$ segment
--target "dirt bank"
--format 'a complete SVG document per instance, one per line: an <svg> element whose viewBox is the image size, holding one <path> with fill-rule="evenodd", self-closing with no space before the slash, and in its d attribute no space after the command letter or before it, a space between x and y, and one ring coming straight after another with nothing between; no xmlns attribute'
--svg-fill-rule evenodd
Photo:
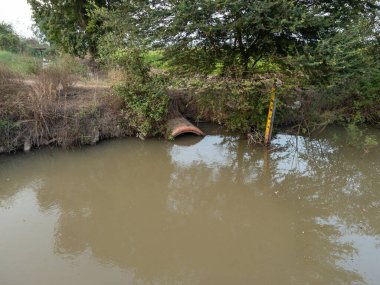
<svg viewBox="0 0 380 285"><path fill-rule="evenodd" d="M127 116L123 112L123 99L113 93L112 89L107 82L93 81L80 81L70 82L70 80L57 80L50 74L27 80L3 73L1 78L0 93L0 153L17 151L22 150L26 151L43 146L52 145L66 148L79 145L94 144L103 139L136 135L135 131L128 123ZM198 113L194 99L187 92L178 90L169 92L169 105L167 119L176 117L179 113L193 120L197 119Z"/></svg>
<svg viewBox="0 0 380 285"><path fill-rule="evenodd" d="M61 83L56 84L47 78L38 78L26 81L19 78L12 78L3 74L1 78L0 102L0 152L10 152L22 149L27 151L34 147L38 147L46 145L53 145L65 147L81 144L94 144L102 139L130 135L130 130L121 124L120 111L122 102L117 96L113 96L110 87L96 82L76 82L75 84Z"/></svg>

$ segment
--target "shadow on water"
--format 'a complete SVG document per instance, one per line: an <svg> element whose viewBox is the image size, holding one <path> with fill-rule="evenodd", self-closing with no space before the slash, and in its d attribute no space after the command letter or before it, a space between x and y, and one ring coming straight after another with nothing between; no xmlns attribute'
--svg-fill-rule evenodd
<svg viewBox="0 0 380 285"><path fill-rule="evenodd" d="M174 144L180 146L189 146L194 145L200 142L203 138L204 137L193 133L184 133L182 134L177 136L173 141Z"/></svg>
<svg viewBox="0 0 380 285"><path fill-rule="evenodd" d="M209 135L202 139L198 137L184 137L172 142L152 140L142 141L131 139L113 141L94 148L71 151L48 150L26 156L22 155L0 161L0 209L10 209L17 201L18 193L30 188L35 194L38 208L45 216L54 211L57 219L49 225L55 229L51 237L53 255L65 259L75 259L90 253L89 259L99 262L99 274L108 267L117 267L132 273L132 284L297 284L376 284L380 282L379 272L372 263L380 252L380 179L380 152L378 147L367 155L344 144L344 134L339 130L333 129L322 137L314 139L284 135L277 136L269 150L259 146L248 146L245 140L236 135ZM97 284L95 273L91 284Z"/></svg>

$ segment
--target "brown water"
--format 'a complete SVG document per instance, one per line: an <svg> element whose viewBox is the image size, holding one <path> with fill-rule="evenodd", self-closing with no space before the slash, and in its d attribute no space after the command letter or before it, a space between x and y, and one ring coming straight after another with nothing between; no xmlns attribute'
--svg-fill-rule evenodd
<svg viewBox="0 0 380 285"><path fill-rule="evenodd" d="M380 284L380 147L373 148L368 154L346 145L344 131L332 129L319 139L308 139L279 135L274 142L274 148L268 152L262 147L248 146L245 140L233 135L221 135L206 126L206 131L211 134L202 140L192 137L183 137L173 143L154 139L143 141L131 138L105 142L97 146L68 151L47 149L13 156L0 156L0 285L91 284L352 284Z"/></svg>

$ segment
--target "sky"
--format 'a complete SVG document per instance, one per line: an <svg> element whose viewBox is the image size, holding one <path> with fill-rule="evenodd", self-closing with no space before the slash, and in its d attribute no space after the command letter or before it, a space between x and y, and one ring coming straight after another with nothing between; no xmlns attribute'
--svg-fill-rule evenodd
<svg viewBox="0 0 380 285"><path fill-rule="evenodd" d="M16 32L20 35L26 37L32 37L33 33L31 29L33 22L31 17L32 13L29 5L26 0L0 0L0 22L4 22L10 24L12 24Z"/></svg>

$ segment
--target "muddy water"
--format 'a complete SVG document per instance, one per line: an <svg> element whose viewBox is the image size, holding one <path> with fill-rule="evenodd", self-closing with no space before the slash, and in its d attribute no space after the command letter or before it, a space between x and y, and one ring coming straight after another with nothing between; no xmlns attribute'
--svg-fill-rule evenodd
<svg viewBox="0 0 380 285"><path fill-rule="evenodd" d="M270 152L261 147L247 146L247 142L239 136L224 134L204 126L209 134L202 140L192 137L184 137L174 142L128 139L105 142L97 146L69 151L46 149L31 153L0 157L0 285L95 284L380 284L380 147L373 148L368 154L346 145L344 130L331 130L319 139L307 139L279 134Z"/></svg>

